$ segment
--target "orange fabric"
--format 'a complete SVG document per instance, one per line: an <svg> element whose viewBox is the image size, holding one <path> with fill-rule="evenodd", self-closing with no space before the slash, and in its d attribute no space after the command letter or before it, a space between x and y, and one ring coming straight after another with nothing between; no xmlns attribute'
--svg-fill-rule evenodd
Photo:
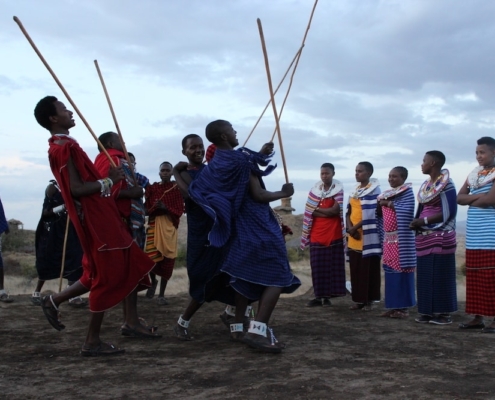
<svg viewBox="0 0 495 400"><path fill-rule="evenodd" d="M355 198L351 197L349 202L351 209L350 219L353 225L358 223L362 221L362 210L360 200ZM360 237L359 239L355 239L348 234L348 248L354 250L362 251L363 247L363 233L362 228L358 230Z"/></svg>
<svg viewBox="0 0 495 400"><path fill-rule="evenodd" d="M317 243L327 247L334 241L342 238L342 227L340 217L339 215L327 218L325 217L314 217L311 232L311 243ZM318 207L322 209L330 208L334 206L335 202L334 198L326 198L321 201Z"/></svg>

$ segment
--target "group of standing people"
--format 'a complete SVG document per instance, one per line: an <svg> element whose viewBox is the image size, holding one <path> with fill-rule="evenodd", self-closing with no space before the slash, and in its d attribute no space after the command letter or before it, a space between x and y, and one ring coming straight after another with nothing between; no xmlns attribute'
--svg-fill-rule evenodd
<svg viewBox="0 0 495 400"><path fill-rule="evenodd" d="M429 178L421 186L416 197L418 204L416 208L411 183L406 183L408 172L406 168L399 166L390 171L388 180L390 188L382 192L378 181L372 178L373 166L368 162L359 162L355 171L357 185L348 199L347 209L344 216L342 201L344 195L341 183L333 178L336 170L332 164L322 164L320 172L321 180L310 191L305 209L301 248L310 247L310 260L315 298L308 303L309 307L331 305L331 298L345 295L345 255L349 260L353 310L371 310L374 302L380 300L381 274L380 263L383 268L385 280L385 311L380 316L401 319L409 317L409 309L417 304L419 316L414 320L419 323L447 325L452 323L451 313L457 311L456 259L456 217L458 205L469 205L466 242L466 313L475 315L471 322L459 324L459 329L481 329L487 333L495 333L495 321L486 327L482 317L495 315L495 237L491 232L495 223L495 190L492 185L495 178L495 138L483 137L477 141L476 156L479 165L469 174L458 195L447 169L443 168L447 158L441 151L427 151L420 168Z"/></svg>
<svg viewBox="0 0 495 400"><path fill-rule="evenodd" d="M92 313L87 335L81 350L83 356L119 355L125 351L99 338L104 311L123 303L122 335L150 339L160 338L155 326L148 326L138 314L137 292L147 290L147 297L153 297L158 283L156 276L161 276L159 304L166 304L164 292L177 256L177 228L185 206L188 227L187 262L191 301L178 319L174 332L179 340L193 340L190 330L191 319L205 302L215 300L228 305L221 319L229 328L231 339L265 352L280 353L286 346L277 340L268 324L281 293L293 293L301 283L292 273L288 262L282 224L268 203L293 195L293 184L284 184L280 191L267 191L262 179L275 169L270 163L274 143L268 143L258 152L238 147L236 132L228 121L216 120L206 126L206 137L213 144L206 153L201 137L192 133L182 139L182 153L188 160L174 165L164 161L159 168L160 181L153 184L137 172L135 157L128 157L117 134L109 131L99 137L99 154L93 164L68 131L75 125L71 112L53 96L47 96L36 105L35 116L40 125L49 131L49 161L55 180L47 188L42 217L37 231L37 264L40 280L31 301L39 303L48 322L57 330L65 329L57 307L65 301L84 306L81 295L89 292L89 307ZM419 316L416 323L452 324L451 313L457 311L455 252L456 248L455 223L457 204L469 205L467 244L467 312L475 315L472 321L459 325L460 329L479 329L495 333L495 322L485 328L483 316L495 316L495 246L488 229L495 220L495 188L495 139L481 138L476 149L479 166L471 173L457 196L448 170L444 169L445 157L439 150L425 153L421 169L428 177L417 194L418 206L415 211L412 184L406 183L408 172L405 167L394 167L389 174L390 189L382 192L370 162L358 162L355 176L358 183L350 196L345 211L343 184L334 178L336 168L328 162L321 166L321 179L310 191L305 209L301 247L309 247L315 298L307 304L311 307L331 305L331 298L346 295L345 261L347 256L350 267L353 310L371 310L374 302L380 300L381 263L385 274L385 312L380 316L400 319L408 316L417 299ZM64 224L71 237L73 254L66 257L65 273L70 285L59 293L40 298L43 281L56 278L52 262L42 257L49 245L49 235L56 235L59 243ZM0 301L12 301L3 288L3 271L0 267ZM0 207L0 234L9 230ZM50 251L59 260L60 247ZM145 215L150 217L145 232ZM250 306L257 301L257 312Z"/></svg>

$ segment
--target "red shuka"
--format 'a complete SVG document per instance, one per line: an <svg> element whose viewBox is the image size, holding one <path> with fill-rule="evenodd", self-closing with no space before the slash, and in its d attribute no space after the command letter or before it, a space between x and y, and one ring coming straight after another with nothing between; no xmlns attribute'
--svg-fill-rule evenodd
<svg viewBox="0 0 495 400"><path fill-rule="evenodd" d="M150 287L149 273L155 265L133 240L119 214L115 201L113 197L101 197L99 193L74 199L71 194L69 173L67 165L70 158L84 183L103 178L86 154L74 139L67 135L59 135L49 138L49 159L52 172L60 186L62 195L71 221L74 225L84 251L83 264L83 275L79 281L90 290L90 311L95 312L102 312L115 306L131 293L140 284ZM74 200L79 201L80 207L79 214Z"/></svg>

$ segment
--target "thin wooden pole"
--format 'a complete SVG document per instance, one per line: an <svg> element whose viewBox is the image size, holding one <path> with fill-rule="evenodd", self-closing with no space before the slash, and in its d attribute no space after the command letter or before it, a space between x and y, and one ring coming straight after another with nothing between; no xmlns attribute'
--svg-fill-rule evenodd
<svg viewBox="0 0 495 400"><path fill-rule="evenodd" d="M304 47L305 43L311 24L313 17L318 1L319 0L315 0L315 1L310 17L304 36L302 41L301 50L298 57L290 78L289 85L281 107L280 110L279 115L279 119L281 118L286 102L292 86L295 73L297 69L298 65L302 52L302 48ZM273 133L271 141L273 141L276 133L276 128Z"/></svg>
<svg viewBox="0 0 495 400"><path fill-rule="evenodd" d="M28 41L36 53L51 75L74 109L74 110L90 132L93 137L97 143L109 160L111 165L114 167L117 167L108 153L103 147L99 140L78 108L55 74L29 35L21 22L15 15L13 18Z"/></svg>
<svg viewBox="0 0 495 400"><path fill-rule="evenodd" d="M127 160L132 176L134 183L137 182L133 167L129 157L123 137L112 105L102 74L97 60L93 60L101 83L103 88L104 93L112 115L118 135L123 151L126 160Z"/></svg>
<svg viewBox="0 0 495 400"><path fill-rule="evenodd" d="M65 232L63 247L62 257L61 270L59 284L59 293L60 293L62 289L63 273L64 275L65 265L66 250L67 244L68 234L70 222L70 218L67 212L67 220Z"/></svg>
<svg viewBox="0 0 495 400"><path fill-rule="evenodd" d="M286 71L277 87L274 92L274 96L277 93L291 69L293 65L298 58L300 53L302 52L302 47L301 47L296 54L293 59ZM271 103L271 99L269 99L263 111L248 136L243 145L243 147L245 146L264 115L266 111ZM273 137L272 140L273 142Z"/></svg>
<svg viewBox="0 0 495 400"><path fill-rule="evenodd" d="M279 141L282 160L286 182L289 183L286 163L282 139L279 122L279 118L276 107L273 89L268 58L264 36L261 21L258 17L257 21L263 52L268 83L271 101L275 119L278 136Z"/></svg>

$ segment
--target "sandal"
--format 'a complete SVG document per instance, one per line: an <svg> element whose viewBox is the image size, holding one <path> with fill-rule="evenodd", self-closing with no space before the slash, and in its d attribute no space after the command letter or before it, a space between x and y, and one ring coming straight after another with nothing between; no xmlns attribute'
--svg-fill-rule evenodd
<svg viewBox="0 0 495 400"><path fill-rule="evenodd" d="M396 310L392 309L393 310L388 310L379 315L379 317L391 317L391 315L395 313Z"/></svg>
<svg viewBox="0 0 495 400"><path fill-rule="evenodd" d="M349 309L352 310L359 310L363 309L366 305L365 303L356 303L352 305Z"/></svg>
<svg viewBox="0 0 495 400"><path fill-rule="evenodd" d="M390 318L399 319L403 319L409 317L409 312L407 311L398 310L394 310L394 311L390 316Z"/></svg>
<svg viewBox="0 0 495 400"><path fill-rule="evenodd" d="M273 329L268 327L267 328L267 335L273 345L275 345L281 348L281 349L285 349L286 347L285 343L281 342L278 341L273 332Z"/></svg>
<svg viewBox="0 0 495 400"><path fill-rule="evenodd" d="M7 292L3 291L0 295L0 302L8 303L12 303L14 300L15 299L11 298Z"/></svg>
<svg viewBox="0 0 495 400"><path fill-rule="evenodd" d="M73 307L76 308L83 308L87 306L88 305L88 301L84 299L79 296L69 299L68 304Z"/></svg>
<svg viewBox="0 0 495 400"><path fill-rule="evenodd" d="M269 338L264 336L247 332L242 339L242 343L243 342L252 348L268 353L282 353L282 348L275 343Z"/></svg>
<svg viewBox="0 0 495 400"><path fill-rule="evenodd" d="M186 328L178 324L176 324L173 329L178 339L182 341L190 341L194 340L194 337L190 335L188 328Z"/></svg>
<svg viewBox="0 0 495 400"><path fill-rule="evenodd" d="M110 343L101 342L98 346L94 348L88 348L83 346L81 350L81 355L86 357L90 357L107 356L116 355L125 353L125 349L121 349L116 347Z"/></svg>
<svg viewBox="0 0 495 400"><path fill-rule="evenodd" d="M363 311L371 311L373 310L373 306L372 303L366 303L362 308Z"/></svg>
<svg viewBox="0 0 495 400"><path fill-rule="evenodd" d="M134 328L131 328L129 325L125 324L121 327L121 335L128 337L146 339L157 339L162 337L162 335L155 333L149 329L149 326L144 328L148 331L146 332L140 331Z"/></svg>
<svg viewBox="0 0 495 400"><path fill-rule="evenodd" d="M59 319L60 315L59 309L56 307L51 295L49 296L44 296L42 300L41 305L43 312L48 321L53 328L59 331L65 329L65 325L61 323Z"/></svg>

